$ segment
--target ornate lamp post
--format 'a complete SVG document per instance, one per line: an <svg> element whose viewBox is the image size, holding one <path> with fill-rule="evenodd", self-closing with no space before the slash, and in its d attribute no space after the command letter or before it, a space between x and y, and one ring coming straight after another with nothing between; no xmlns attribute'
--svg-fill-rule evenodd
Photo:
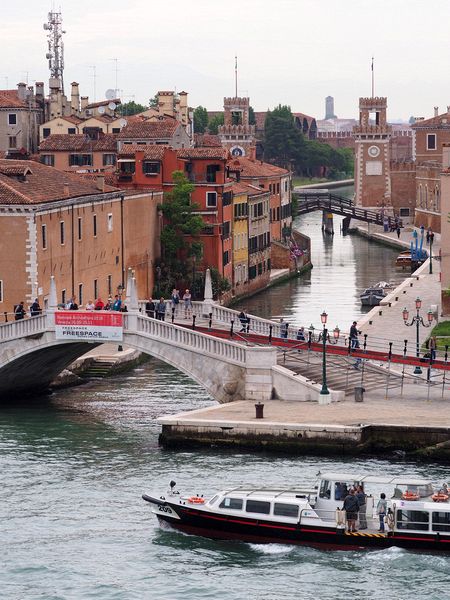
<svg viewBox="0 0 450 600"><path fill-rule="evenodd" d="M340 334L340 329L336 326L333 332L333 340L329 339L328 332L326 326L328 314L324 311L320 316L323 325L322 340L322 376L323 380L322 384L322 388L320 392L321 395L328 395L329 391L327 385L326 360L326 343L328 338L329 343L333 344L337 344Z"/></svg>
<svg viewBox="0 0 450 600"><path fill-rule="evenodd" d="M429 274L432 274L433 272L433 267L432 262L433 258L432 253L433 239L433 235L431 235L430 238L429 243L430 247L429 266Z"/></svg>
<svg viewBox="0 0 450 600"><path fill-rule="evenodd" d="M428 323L425 323L422 316L420 316L420 311L422 304L421 298L417 297L415 301L416 315L412 317L411 321L408 323L409 312L405 307L402 313L403 318L405 326L411 326L416 325L416 357L420 359L420 347L419 330L421 324L424 327L429 328L430 327L434 317L433 313L430 309L427 313L427 317ZM414 374L422 374L422 369L418 364L414 370Z"/></svg>

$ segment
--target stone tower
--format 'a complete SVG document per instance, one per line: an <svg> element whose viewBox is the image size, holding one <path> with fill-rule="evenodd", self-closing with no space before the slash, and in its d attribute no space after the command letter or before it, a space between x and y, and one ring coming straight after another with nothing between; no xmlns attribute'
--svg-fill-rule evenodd
<svg viewBox="0 0 450 600"><path fill-rule="evenodd" d="M391 206L390 159L390 146L391 128L387 123L387 97L370 97L368 98L360 98L359 103L360 116L358 125L354 127L353 132L355 140L355 196L356 204L364 207L379 208L386 208Z"/></svg>
<svg viewBox="0 0 450 600"><path fill-rule="evenodd" d="M251 154L251 149L256 145L255 132L255 126L249 124L249 98L234 97L232 98L224 98L224 125L219 127L218 134L223 147L228 147L232 156L245 156Z"/></svg>
<svg viewBox="0 0 450 600"><path fill-rule="evenodd" d="M328 95L325 99L325 120L337 118L336 117L334 113L334 98Z"/></svg>

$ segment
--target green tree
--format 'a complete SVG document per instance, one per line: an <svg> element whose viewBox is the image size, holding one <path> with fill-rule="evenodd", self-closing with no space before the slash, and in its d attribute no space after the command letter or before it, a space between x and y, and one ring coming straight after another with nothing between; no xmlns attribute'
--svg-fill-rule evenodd
<svg viewBox="0 0 450 600"><path fill-rule="evenodd" d="M145 111L148 107L145 106L141 104L134 101L130 101L121 105L121 114L125 116L129 116L137 114Z"/></svg>
<svg viewBox="0 0 450 600"><path fill-rule="evenodd" d="M251 125L255 125L256 123L255 111L254 110L252 106L249 106L249 124Z"/></svg>
<svg viewBox="0 0 450 600"><path fill-rule="evenodd" d="M266 160L275 162L287 168L293 163L298 163L303 157L305 150L305 141L301 132L296 128L294 119L290 107L280 105L272 111L268 111L265 122L264 149L264 155Z"/></svg>
<svg viewBox="0 0 450 600"><path fill-rule="evenodd" d="M156 94L151 98L149 100L149 107L152 108L158 108L158 94Z"/></svg>
<svg viewBox="0 0 450 600"><path fill-rule="evenodd" d="M208 125L208 116L207 109L199 105L194 111L194 131L197 133L204 133Z"/></svg>
<svg viewBox="0 0 450 600"><path fill-rule="evenodd" d="M210 134L218 135L218 127L224 124L224 115L225 114L221 113L217 115L216 115L209 120L208 126L208 130Z"/></svg>
<svg viewBox="0 0 450 600"><path fill-rule="evenodd" d="M172 190L164 195L164 203L159 206L164 218L164 226L161 232L161 241L162 261L157 267L159 292L167 295L178 281L191 281L191 267L202 257L203 249L201 241L197 239L204 224L203 218L195 212L199 207L191 202L191 195L195 187L186 177L182 171L175 171L172 175L174 186Z"/></svg>

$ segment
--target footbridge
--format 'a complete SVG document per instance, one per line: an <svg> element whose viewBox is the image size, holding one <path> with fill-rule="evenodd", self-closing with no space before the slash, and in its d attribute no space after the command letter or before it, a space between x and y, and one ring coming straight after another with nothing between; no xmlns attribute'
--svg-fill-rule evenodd
<svg viewBox="0 0 450 600"><path fill-rule="evenodd" d="M318 190L314 191L305 189L300 191L294 191L293 193L299 201L297 210L298 214L305 214L319 210L325 213L329 213L338 214L347 217L346 222L347 229L350 219L354 219L379 225L383 225L387 218L388 227L393 226L396 222L393 216L387 216L376 210L355 206L352 200L330 192Z"/></svg>

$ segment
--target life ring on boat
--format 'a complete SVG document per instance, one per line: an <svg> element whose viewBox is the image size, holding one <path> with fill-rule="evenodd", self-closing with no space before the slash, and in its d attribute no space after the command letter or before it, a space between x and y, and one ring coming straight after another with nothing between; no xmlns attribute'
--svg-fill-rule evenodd
<svg viewBox="0 0 450 600"><path fill-rule="evenodd" d="M204 498L199 497L195 496L196 497L192 497L188 498L188 502L190 503L197 504L202 504L205 502Z"/></svg>
<svg viewBox="0 0 450 600"><path fill-rule="evenodd" d="M442 493L435 493L432 497L433 502L441 503L442 502L447 502L449 498L450 497L446 494Z"/></svg>
<svg viewBox="0 0 450 600"><path fill-rule="evenodd" d="M418 494L414 492L406 490L402 495L403 500L416 501L419 499L419 494Z"/></svg>

